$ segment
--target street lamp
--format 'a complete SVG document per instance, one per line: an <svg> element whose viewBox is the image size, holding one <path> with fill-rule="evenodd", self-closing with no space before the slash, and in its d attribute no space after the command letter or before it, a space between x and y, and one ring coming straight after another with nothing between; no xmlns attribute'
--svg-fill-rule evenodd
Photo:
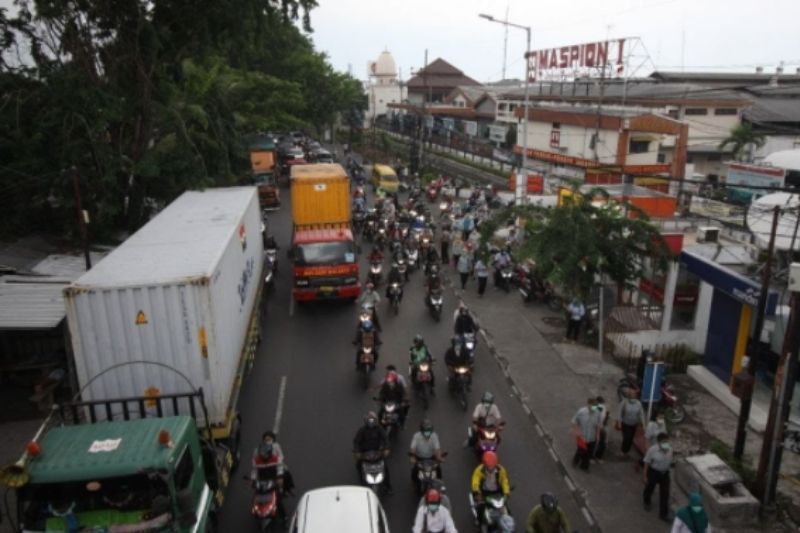
<svg viewBox="0 0 800 533"><path fill-rule="evenodd" d="M527 171L528 129L529 89L528 59L527 55L530 50L531 34L531 27L512 23L507 20L500 20L488 14L479 14L479 17L509 27L525 30L526 34L525 73L524 112L522 154L522 167L518 172L516 177L515 200L516 205L522 205L526 197L527 189Z"/></svg>

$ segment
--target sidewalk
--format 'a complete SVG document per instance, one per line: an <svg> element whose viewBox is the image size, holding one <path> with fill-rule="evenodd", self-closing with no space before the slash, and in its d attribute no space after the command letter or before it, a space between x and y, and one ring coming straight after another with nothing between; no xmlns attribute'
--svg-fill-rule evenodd
<svg viewBox="0 0 800 533"><path fill-rule="evenodd" d="M571 459L575 449L575 440L570 430L572 417L577 409L586 404L587 397L603 395L613 418L617 408L616 387L622 372L611 361L601 362L597 350L586 346L560 343L564 335L563 317L536 303L525 304L514 289L510 294L495 289L490 283L483 298L478 298L475 281L470 280L462 297L475 313L486 333L485 340L504 371L516 394L544 439L549 442L558 460L563 466L568 485L575 484L574 495L601 531L609 533L669 532L671 527L658 519L656 493L653 498L654 507L650 512L643 510L641 473L634 468L638 456L632 452L630 458L624 458L619 451L621 437L610 422L608 430L608 448L602 464L592 464L588 472L571 467ZM681 392L687 403L688 419L672 430L676 456L696 454L699 449L706 449L713 436L732 444L736 417L720 402L691 384L691 378L679 379ZM672 476L671 505L673 510L685 505L686 499ZM757 458L761 438L749 431L747 453ZM798 455L786 452L783 472L787 466L798 472ZM782 531L774 525L763 531Z"/></svg>

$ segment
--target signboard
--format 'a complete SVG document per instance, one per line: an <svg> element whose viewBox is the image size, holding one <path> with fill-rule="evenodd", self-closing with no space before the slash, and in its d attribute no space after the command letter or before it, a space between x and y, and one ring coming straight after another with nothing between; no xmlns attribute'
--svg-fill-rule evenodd
<svg viewBox="0 0 800 533"><path fill-rule="evenodd" d="M504 150L502 150L495 148L492 152L492 158L499 161L507 163L514 164L515 162L513 155L509 153Z"/></svg>
<svg viewBox="0 0 800 533"><path fill-rule="evenodd" d="M756 199L769 193L769 189L760 189L738 188L734 185L742 185L764 187L771 187L780 188L784 186L785 174L785 170L780 168L746 164L742 163L729 163L727 175L726 179L727 189L732 198L743 201L750 201Z"/></svg>
<svg viewBox="0 0 800 533"><path fill-rule="evenodd" d="M558 153L549 152L542 150L532 149L528 149L527 157L532 159L536 159L553 163L575 166L586 168L592 168L601 166L600 162L571 156ZM514 153L521 153L522 151L520 146L514 146Z"/></svg>
<svg viewBox="0 0 800 533"><path fill-rule="evenodd" d="M651 363L647 363L645 368L643 381L642 384L641 401L649 404L660 401L661 397L661 383L663 379L664 369L664 364L660 362L655 362Z"/></svg>
<svg viewBox="0 0 800 533"><path fill-rule="evenodd" d="M449 131L453 131L455 128L455 123L454 119L450 118L443 118L442 121L443 127Z"/></svg>
<svg viewBox="0 0 800 533"><path fill-rule="evenodd" d="M624 58L626 38L612 40L580 44L527 52L525 56L527 60L527 69L529 81L534 82L548 74L557 74L561 76L574 77L585 76L597 73L598 69L607 69L610 76L621 74L624 69Z"/></svg>
<svg viewBox="0 0 800 533"><path fill-rule="evenodd" d="M424 117L424 122L425 128L430 129L432 129L434 124L433 116L432 115L428 115Z"/></svg>
<svg viewBox="0 0 800 533"><path fill-rule="evenodd" d="M463 124L465 133L470 136L477 136L478 132L478 127L477 122L473 121L464 121Z"/></svg>
<svg viewBox="0 0 800 533"><path fill-rule="evenodd" d="M550 146L556 148L560 147L560 130L554 129L550 131Z"/></svg>
<svg viewBox="0 0 800 533"><path fill-rule="evenodd" d="M489 125L489 139L494 142L505 143L506 140L507 126Z"/></svg>

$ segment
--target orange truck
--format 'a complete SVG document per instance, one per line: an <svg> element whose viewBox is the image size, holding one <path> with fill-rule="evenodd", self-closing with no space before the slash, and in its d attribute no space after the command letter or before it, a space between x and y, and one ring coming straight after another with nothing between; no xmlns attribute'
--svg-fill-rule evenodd
<svg viewBox="0 0 800 533"><path fill-rule="evenodd" d="M293 298L297 301L307 301L323 299L355 299L360 295L359 272L356 247L351 226L350 199L350 180L344 168L338 164L307 164L292 166L291 171L291 195L293 228L291 256L293 263Z"/></svg>
<svg viewBox="0 0 800 533"><path fill-rule="evenodd" d="M273 140L267 137L259 137L250 143L250 155L251 167L253 174L253 184L258 187L259 202L262 208L279 209L281 204L280 191L277 183L276 162L276 150Z"/></svg>

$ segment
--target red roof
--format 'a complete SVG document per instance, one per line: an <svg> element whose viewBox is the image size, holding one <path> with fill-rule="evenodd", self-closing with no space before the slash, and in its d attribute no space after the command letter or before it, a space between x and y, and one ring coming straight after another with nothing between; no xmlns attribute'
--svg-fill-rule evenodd
<svg viewBox="0 0 800 533"><path fill-rule="evenodd" d="M294 244L306 244L319 242L340 241L353 241L352 231L348 228L325 228L323 229L296 229L294 237Z"/></svg>

